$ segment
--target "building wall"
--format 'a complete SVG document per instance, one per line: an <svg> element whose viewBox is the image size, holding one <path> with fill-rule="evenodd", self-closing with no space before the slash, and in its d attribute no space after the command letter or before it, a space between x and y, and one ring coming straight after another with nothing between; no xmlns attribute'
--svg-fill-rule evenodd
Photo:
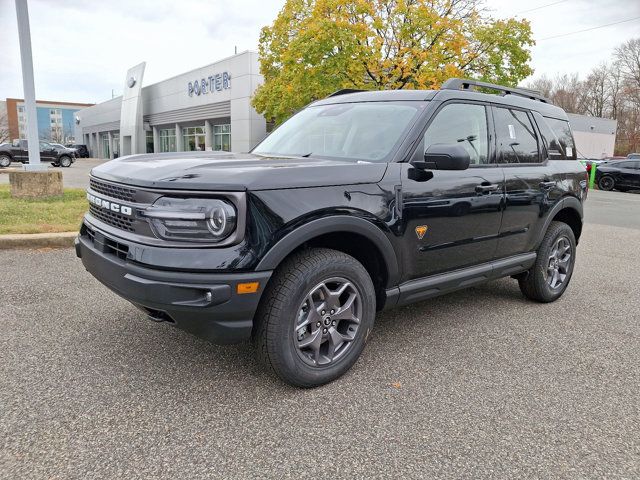
<svg viewBox="0 0 640 480"><path fill-rule="evenodd" d="M206 128L206 149L212 149L212 133L214 126L228 120L231 127L231 151L248 151L266 135L266 121L250 106L251 95L263 80L259 72L258 53L247 51L151 85L142 87L142 106L144 130L154 135L154 145L157 145L159 130L170 128L176 129L176 138L183 127L200 125ZM77 114L80 119L80 124L76 126L76 138L83 138L85 143L92 149L92 155L99 156L103 154L100 148L100 135L106 132L119 135L122 98L117 98L82 110ZM206 88L198 94L192 90L196 81L200 87L204 79ZM224 89L223 78L224 73L230 74L230 82ZM182 150L181 139L177 139L178 151Z"/></svg>
<svg viewBox="0 0 640 480"><path fill-rule="evenodd" d="M44 140L65 143L73 140L75 131L74 120L75 112L94 104L47 101L37 100L36 103L36 109L39 137ZM8 123L10 140L18 139L26 137L26 119L23 111L25 102L21 99L9 98L6 101ZM56 120L52 124L52 119ZM54 114L50 113L53 109Z"/></svg>
<svg viewBox="0 0 640 480"><path fill-rule="evenodd" d="M615 134L596 133L590 132L574 131L573 133L579 158L600 159L613 156L615 143Z"/></svg>
<svg viewBox="0 0 640 480"><path fill-rule="evenodd" d="M578 158L582 158L599 159L613 156L616 136L617 124L616 120L590 116L573 114L568 114L570 123L576 144Z"/></svg>

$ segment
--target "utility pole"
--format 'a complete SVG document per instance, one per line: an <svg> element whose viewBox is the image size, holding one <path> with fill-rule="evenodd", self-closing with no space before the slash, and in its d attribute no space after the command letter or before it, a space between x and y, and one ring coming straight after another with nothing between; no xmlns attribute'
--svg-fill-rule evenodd
<svg viewBox="0 0 640 480"><path fill-rule="evenodd" d="M20 51L22 70L26 120L27 124L27 133L29 164L24 165L24 169L32 171L37 170L46 170L48 166L40 164L40 155L35 93L34 78L29 21L27 0L15 0L17 17Z"/></svg>

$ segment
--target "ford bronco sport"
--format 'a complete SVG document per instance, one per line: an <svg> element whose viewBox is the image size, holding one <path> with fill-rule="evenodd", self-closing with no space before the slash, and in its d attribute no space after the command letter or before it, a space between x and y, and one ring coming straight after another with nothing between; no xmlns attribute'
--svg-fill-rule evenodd
<svg viewBox="0 0 640 480"><path fill-rule="evenodd" d="M341 91L315 102L285 122L250 153L200 152L132 155L93 168L87 194L90 205L75 245L78 257L96 278L157 321L164 321L219 344L251 339L261 360L284 381L299 387L313 387L338 378L356 362L374 325L376 311L420 301L497 278L512 276L527 299L552 303L565 292L573 272L587 190L586 171L576 160L576 151L566 113L532 91L452 78L439 91Z"/></svg>

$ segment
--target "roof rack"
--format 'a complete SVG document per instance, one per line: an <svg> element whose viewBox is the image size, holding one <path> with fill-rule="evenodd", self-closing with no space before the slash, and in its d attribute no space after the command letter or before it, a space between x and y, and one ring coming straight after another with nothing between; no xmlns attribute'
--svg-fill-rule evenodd
<svg viewBox="0 0 640 480"><path fill-rule="evenodd" d="M444 83L441 87L441 89L452 90L472 90L472 87L478 87L487 88L499 91L503 95L515 95L524 97L533 100L537 100L546 103L551 103L550 100L543 96L537 91L528 89L507 87L491 83L474 80L455 78L451 78Z"/></svg>
<svg viewBox="0 0 640 480"><path fill-rule="evenodd" d="M329 97L333 97L346 94L362 92L366 91L367 90L358 89L344 88L346 89L341 89L334 92L327 96L327 98Z"/></svg>

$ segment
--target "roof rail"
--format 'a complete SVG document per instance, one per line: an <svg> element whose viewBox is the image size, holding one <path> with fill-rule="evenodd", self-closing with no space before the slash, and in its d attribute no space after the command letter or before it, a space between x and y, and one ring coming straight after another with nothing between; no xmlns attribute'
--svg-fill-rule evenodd
<svg viewBox="0 0 640 480"><path fill-rule="evenodd" d="M346 94L362 92L366 91L367 90L358 89L344 88L346 89L341 89L334 92L327 96L327 98L329 97L333 97Z"/></svg>
<svg viewBox="0 0 640 480"><path fill-rule="evenodd" d="M452 90L472 90L472 87L481 87L496 90L502 93L502 95L518 95L533 100L537 100L546 103L551 103L550 100L543 96L537 91L528 89L520 88L507 87L491 83L474 80L455 78L450 78L441 87L441 89Z"/></svg>

